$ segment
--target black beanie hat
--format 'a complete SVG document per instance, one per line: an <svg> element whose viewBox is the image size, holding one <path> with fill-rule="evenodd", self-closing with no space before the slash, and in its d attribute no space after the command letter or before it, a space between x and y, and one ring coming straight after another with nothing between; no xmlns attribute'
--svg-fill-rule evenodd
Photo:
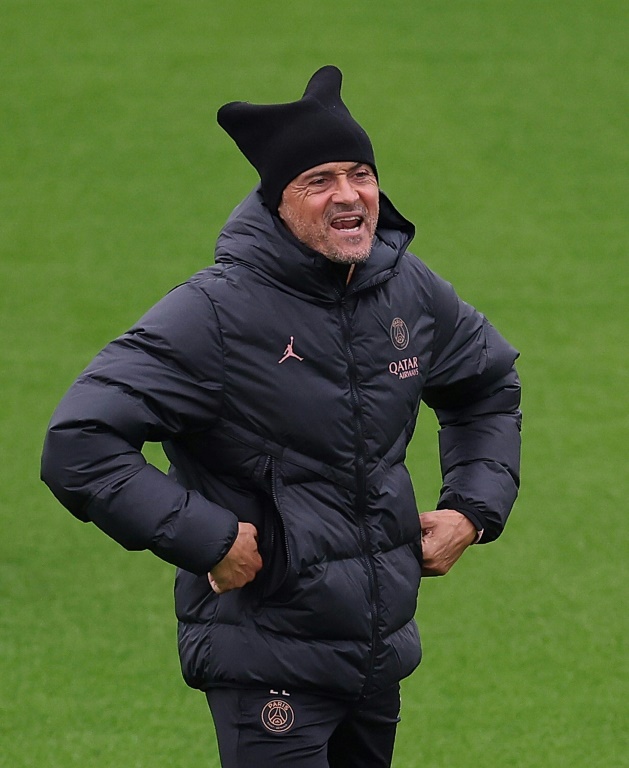
<svg viewBox="0 0 629 768"><path fill-rule="evenodd" d="M243 102L232 102L221 107L217 115L218 123L231 137L260 175L262 196L272 212L276 213L285 187L301 173L318 165L330 162L357 162L369 164L377 174L372 145L365 131L351 116L340 95L342 73L335 66L327 66L318 70L311 78L301 99L291 103L260 105Z"/></svg>

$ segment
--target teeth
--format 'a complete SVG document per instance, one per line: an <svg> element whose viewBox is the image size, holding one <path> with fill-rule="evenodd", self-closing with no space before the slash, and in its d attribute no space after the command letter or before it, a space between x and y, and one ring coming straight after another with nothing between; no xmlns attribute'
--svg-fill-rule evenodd
<svg viewBox="0 0 629 768"><path fill-rule="evenodd" d="M347 217L339 217L333 220L330 224L335 228L344 231L351 231L359 229L362 223L362 218L359 216L349 216ZM352 224L354 226L346 226Z"/></svg>

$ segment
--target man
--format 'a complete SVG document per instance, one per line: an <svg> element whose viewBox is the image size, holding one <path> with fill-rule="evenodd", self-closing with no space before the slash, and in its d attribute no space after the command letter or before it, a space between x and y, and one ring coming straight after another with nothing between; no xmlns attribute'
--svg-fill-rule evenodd
<svg viewBox="0 0 629 768"><path fill-rule="evenodd" d="M92 522L129 549L147 549L178 567L175 592L182 668L186 682L207 692L224 766L390 766L399 708L399 681L417 667L422 652L414 619L420 574L445 574L470 544L499 536L517 494L519 453L519 383L513 366L517 353L478 312L458 298L452 288L406 251L414 230L379 189L371 142L340 99L341 73L331 66L314 73L300 101L278 105L227 104L217 118L260 174L260 185L236 208L218 239L215 264L168 294L128 332L107 346L72 386L53 417L43 453L43 477L60 501L79 519ZM438 412L443 485L437 511L418 515L404 458L422 400ZM161 441L172 464L168 477L144 461L140 451L145 441Z"/></svg>

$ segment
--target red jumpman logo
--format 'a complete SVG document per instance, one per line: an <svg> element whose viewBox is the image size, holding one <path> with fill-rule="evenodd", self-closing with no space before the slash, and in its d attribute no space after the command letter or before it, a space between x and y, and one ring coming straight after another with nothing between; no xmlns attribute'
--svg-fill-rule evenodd
<svg viewBox="0 0 629 768"><path fill-rule="evenodd" d="M281 364L290 357L293 357L300 361L303 361L303 357L298 356L293 350L294 336L290 336L290 341L285 350L282 358L277 362Z"/></svg>

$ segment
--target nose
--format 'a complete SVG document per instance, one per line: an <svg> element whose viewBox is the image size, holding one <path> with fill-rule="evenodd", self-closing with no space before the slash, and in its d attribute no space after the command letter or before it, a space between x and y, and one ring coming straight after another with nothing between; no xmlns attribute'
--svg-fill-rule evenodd
<svg viewBox="0 0 629 768"><path fill-rule="evenodd" d="M346 175L339 175L336 179L336 184L333 196L334 202L343 203L354 203L358 200L359 196L357 191Z"/></svg>

